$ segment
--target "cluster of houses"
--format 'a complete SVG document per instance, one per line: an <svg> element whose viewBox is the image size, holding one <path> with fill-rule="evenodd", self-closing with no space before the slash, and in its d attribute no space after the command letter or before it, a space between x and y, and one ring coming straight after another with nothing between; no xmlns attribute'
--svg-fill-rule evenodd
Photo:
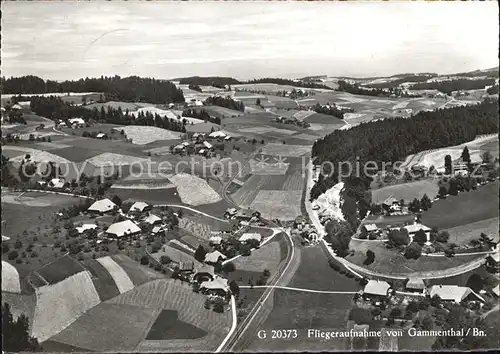
<svg viewBox="0 0 500 354"><path fill-rule="evenodd" d="M249 209L245 209L227 208L223 216L227 219L236 220L244 225L248 225L251 223L260 221L261 213L257 211Z"/></svg>
<svg viewBox="0 0 500 354"><path fill-rule="evenodd" d="M213 144L214 140L219 142L226 141L231 141L232 137L221 131L214 131L208 134L200 133L195 133L191 136L192 140L183 142L177 145L172 148L172 152L178 154L187 153L185 152L191 151L197 154L205 156L209 156L213 153L214 149L214 145Z"/></svg>
<svg viewBox="0 0 500 354"><path fill-rule="evenodd" d="M431 298L438 296L443 301L457 303L472 302L485 303L485 298L468 287L453 285L433 285L428 288L422 279L413 279L411 278L407 280L405 287L405 294L410 293ZM363 299L371 301L376 305L378 305L386 301L397 292L392 287L388 282L380 280L369 280L361 292ZM499 296L499 287L498 285L490 291L497 297Z"/></svg>
<svg viewBox="0 0 500 354"><path fill-rule="evenodd" d="M302 236L306 243L313 243L319 240L319 237L316 228L311 224L308 221L303 215L300 215L295 218L293 226L296 231Z"/></svg>

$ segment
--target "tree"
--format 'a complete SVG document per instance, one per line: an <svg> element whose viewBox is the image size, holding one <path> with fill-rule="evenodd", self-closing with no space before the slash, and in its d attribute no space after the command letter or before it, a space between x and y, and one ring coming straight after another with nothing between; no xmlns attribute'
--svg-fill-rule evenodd
<svg viewBox="0 0 500 354"><path fill-rule="evenodd" d="M199 293L200 289L200 284L197 282L193 282L192 284L192 288L193 292L198 293Z"/></svg>
<svg viewBox="0 0 500 354"><path fill-rule="evenodd" d="M214 301L213 307L213 311L219 313L223 313L224 311L224 301L220 298L216 298Z"/></svg>
<svg viewBox="0 0 500 354"><path fill-rule="evenodd" d="M464 161L466 163L470 163L471 161L470 154L468 149L466 145L463 150L461 155L462 161Z"/></svg>
<svg viewBox="0 0 500 354"><path fill-rule="evenodd" d="M404 256L408 259L418 259L421 255L422 251L422 247L417 243L415 242L413 242L406 248Z"/></svg>
<svg viewBox="0 0 500 354"><path fill-rule="evenodd" d="M140 262L143 265L148 265L149 263L149 257L146 255L145 255L141 257Z"/></svg>
<svg viewBox="0 0 500 354"><path fill-rule="evenodd" d="M479 293L483 288L485 283L484 279L479 275L479 274L475 273L471 275L468 280L466 286L470 288L475 292Z"/></svg>
<svg viewBox="0 0 500 354"><path fill-rule="evenodd" d="M447 188L443 185L439 187L438 194L438 198L443 199L445 199L448 193Z"/></svg>
<svg viewBox="0 0 500 354"><path fill-rule="evenodd" d="M161 264L169 264L171 261L170 257L169 257L165 255L164 255L160 257L160 260Z"/></svg>
<svg viewBox="0 0 500 354"><path fill-rule="evenodd" d="M420 211L421 207L420 201L416 198L411 202L410 202L409 206L409 210L414 213L418 213Z"/></svg>
<svg viewBox="0 0 500 354"><path fill-rule="evenodd" d="M337 253L341 257L345 257L348 253L349 245L352 235L352 229L350 224L346 221L342 221L332 220L326 226L327 238L330 242L332 247Z"/></svg>
<svg viewBox="0 0 500 354"><path fill-rule="evenodd" d="M439 306L441 303L441 298L437 294L432 297L431 297L430 301L430 305L434 307L439 307Z"/></svg>
<svg viewBox="0 0 500 354"><path fill-rule="evenodd" d="M424 194L420 201L421 208L425 211L431 208L432 206L432 202L430 199L427 195L428 194Z"/></svg>
<svg viewBox="0 0 500 354"><path fill-rule="evenodd" d="M111 201L119 207L122 205L122 201L120 197L119 196L115 194L112 198Z"/></svg>
<svg viewBox="0 0 500 354"><path fill-rule="evenodd" d="M16 240L14 244L14 248L17 249L21 249L23 245L21 241L20 240Z"/></svg>
<svg viewBox="0 0 500 354"><path fill-rule="evenodd" d="M482 155L482 159L483 163L488 164L492 162L493 162L493 156L490 151L485 151Z"/></svg>
<svg viewBox="0 0 500 354"><path fill-rule="evenodd" d="M13 260L17 258L18 256L18 252L15 250L13 250L8 253L8 258L9 260Z"/></svg>
<svg viewBox="0 0 500 354"><path fill-rule="evenodd" d="M261 105L261 101L260 98L257 98L256 101L256 105L259 106Z"/></svg>
<svg viewBox="0 0 500 354"><path fill-rule="evenodd" d="M222 266L222 271L224 271L226 273L234 272L236 269L236 268L233 262L228 262L223 265Z"/></svg>
<svg viewBox="0 0 500 354"><path fill-rule="evenodd" d="M452 172L452 158L449 154L445 156L445 164L444 162L445 168L445 174L450 175Z"/></svg>
<svg viewBox="0 0 500 354"><path fill-rule="evenodd" d="M456 196L458 193L458 184L456 179L455 178L451 178L449 182L449 189L448 193L451 195Z"/></svg>
<svg viewBox="0 0 500 354"><path fill-rule="evenodd" d="M375 255L373 251L369 250L367 250L366 254L366 258L364 262L362 263L365 265L369 265L373 263L375 258Z"/></svg>
<svg viewBox="0 0 500 354"><path fill-rule="evenodd" d="M8 352L37 351L41 349L36 338L29 336L29 320L23 312L15 321L8 303L3 303L2 308L2 351Z"/></svg>
<svg viewBox="0 0 500 354"><path fill-rule="evenodd" d="M427 241L427 236L424 230L420 229L415 234L413 238L413 241L417 243L421 246L423 246Z"/></svg>
<svg viewBox="0 0 500 354"><path fill-rule="evenodd" d="M264 269L263 274L264 277L268 278L271 274L270 270L268 269Z"/></svg>
<svg viewBox="0 0 500 354"><path fill-rule="evenodd" d="M406 312L409 313L416 313L418 310L418 303L415 301L410 301L407 306L406 308Z"/></svg>
<svg viewBox="0 0 500 354"><path fill-rule="evenodd" d="M194 258L200 262L204 262L205 258L207 252L202 245L199 245L195 252L194 257Z"/></svg>
<svg viewBox="0 0 500 354"><path fill-rule="evenodd" d="M446 243L449 239L450 236L448 232L446 231L442 231L438 233L436 237L436 241L443 243Z"/></svg>
<svg viewBox="0 0 500 354"><path fill-rule="evenodd" d="M402 228L398 230L397 229L391 230L389 231L388 236L389 241L395 246L408 245L410 242L410 238L408 232L405 228Z"/></svg>
<svg viewBox="0 0 500 354"><path fill-rule="evenodd" d="M209 299L207 298L206 297L204 304L204 308L206 309L210 309L211 307L211 303Z"/></svg>
<svg viewBox="0 0 500 354"><path fill-rule="evenodd" d="M239 296L240 291L239 286L235 280L233 280L229 283L229 287L231 291L231 293L237 297Z"/></svg>

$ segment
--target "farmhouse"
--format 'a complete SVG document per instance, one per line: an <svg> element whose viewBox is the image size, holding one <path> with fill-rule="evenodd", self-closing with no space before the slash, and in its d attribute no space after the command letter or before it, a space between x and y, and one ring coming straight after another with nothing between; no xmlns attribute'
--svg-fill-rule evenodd
<svg viewBox="0 0 500 354"><path fill-rule="evenodd" d="M435 285L430 288L429 295L431 298L437 295L441 300L446 301L452 301L458 304L465 301L477 301L486 302L481 296L477 294L468 287L464 287L453 285Z"/></svg>
<svg viewBox="0 0 500 354"><path fill-rule="evenodd" d="M106 139L108 138L107 134L103 133L98 133L96 136L97 139Z"/></svg>
<svg viewBox="0 0 500 354"><path fill-rule="evenodd" d="M410 236L411 237L416 234L419 230L423 230L429 237L430 230L431 232L431 228L419 223L415 223L413 224L404 226Z"/></svg>
<svg viewBox="0 0 500 354"><path fill-rule="evenodd" d="M136 224L129 220L126 220L121 222L115 223L109 226L105 233L112 237L121 238L125 236L129 236L137 234L141 232L141 230Z"/></svg>
<svg viewBox="0 0 500 354"><path fill-rule="evenodd" d="M66 182L65 181L63 178L54 178L49 181L48 186L57 189L62 189L64 186Z"/></svg>
<svg viewBox="0 0 500 354"><path fill-rule="evenodd" d="M251 240L255 240L259 242L260 243L262 239L262 235L258 233L245 233L240 237L239 241L243 243L246 243L250 241Z"/></svg>
<svg viewBox="0 0 500 354"><path fill-rule="evenodd" d="M174 146L173 151L178 153L184 151L186 147L182 144L177 144L179 145Z"/></svg>
<svg viewBox="0 0 500 354"><path fill-rule="evenodd" d="M211 236L209 239L209 243L215 245L220 245L222 241L222 237L218 236Z"/></svg>
<svg viewBox="0 0 500 354"><path fill-rule="evenodd" d="M162 222L162 219L159 217L153 214L152 214L148 216L147 216L143 221L151 225L156 225Z"/></svg>
<svg viewBox="0 0 500 354"><path fill-rule="evenodd" d="M95 224L84 224L81 226L76 228L79 234L81 234L88 230L92 230L97 228L97 225Z"/></svg>
<svg viewBox="0 0 500 354"><path fill-rule="evenodd" d="M419 278L409 278L405 286L408 291L413 292L419 292L423 293L425 291L426 287L426 286L423 280Z"/></svg>
<svg viewBox="0 0 500 354"><path fill-rule="evenodd" d="M206 141L204 141L203 144L205 147L205 148L209 150L213 148L213 145Z"/></svg>
<svg viewBox="0 0 500 354"><path fill-rule="evenodd" d="M208 136L208 137L213 139L216 138L216 139L219 138L225 138L227 136L224 132L220 131L213 131L215 132L211 132Z"/></svg>
<svg viewBox="0 0 500 354"><path fill-rule="evenodd" d="M498 297L500 296L499 293L500 295L500 284L497 285L497 286L492 289L492 293Z"/></svg>
<svg viewBox="0 0 500 354"><path fill-rule="evenodd" d="M87 212L95 213L99 213L100 214L109 212L119 207L117 205L107 198L105 198L100 200L93 203L87 210Z"/></svg>
<svg viewBox="0 0 500 354"><path fill-rule="evenodd" d="M20 110L23 108L18 104L16 104L12 106L11 109L16 110Z"/></svg>
<svg viewBox="0 0 500 354"><path fill-rule="evenodd" d="M388 212L397 212L401 211L402 206L401 206L400 202L394 197L392 196L388 198L382 203L382 207Z"/></svg>
<svg viewBox="0 0 500 354"><path fill-rule="evenodd" d="M260 217L260 213L257 211L253 211L249 209L243 210L245 209L240 209L235 215L236 219L242 221L251 221L252 218L258 218Z"/></svg>
<svg viewBox="0 0 500 354"><path fill-rule="evenodd" d="M204 266L199 269L196 272L193 277L193 280L198 282L209 281L214 279L215 278L215 274L214 267L212 266Z"/></svg>
<svg viewBox="0 0 500 354"><path fill-rule="evenodd" d="M70 124L73 128L78 127L78 128L85 127L85 121L81 118L72 118L68 120Z"/></svg>
<svg viewBox="0 0 500 354"><path fill-rule="evenodd" d="M151 234L157 234L163 231L165 231L164 226L163 228L163 224L162 226L154 226L151 232L153 233Z"/></svg>
<svg viewBox="0 0 500 354"><path fill-rule="evenodd" d="M374 280L370 280L366 285L363 292L363 295L367 295L370 297L385 297L389 296L391 285L388 283L384 281Z"/></svg>
<svg viewBox="0 0 500 354"><path fill-rule="evenodd" d="M152 206L144 202L135 202L130 208L129 210L129 214L131 212L141 212L141 213L146 211L151 210Z"/></svg>
<svg viewBox="0 0 500 354"><path fill-rule="evenodd" d="M371 234L376 233L380 230L379 229L376 224L364 224L366 225L362 225L360 229L362 235L366 237L367 237Z"/></svg>
<svg viewBox="0 0 500 354"><path fill-rule="evenodd" d="M5 241L11 240L10 239L10 238L6 236L2 235L2 242Z"/></svg>
<svg viewBox="0 0 500 354"><path fill-rule="evenodd" d="M224 278L218 277L216 277L216 278L210 281L205 281L200 284L200 288L204 293L209 294L217 295L221 296L225 296L228 292L229 291L228 280Z"/></svg>
<svg viewBox="0 0 500 354"><path fill-rule="evenodd" d="M214 264L218 262L222 259L223 260L227 258L225 255L220 252L216 250L216 251L209 253L208 252L205 256L205 263L210 264Z"/></svg>
<svg viewBox="0 0 500 354"><path fill-rule="evenodd" d="M494 272L499 272L500 270L500 254L497 252L494 253L489 255L488 256L486 259L486 267L493 271Z"/></svg>

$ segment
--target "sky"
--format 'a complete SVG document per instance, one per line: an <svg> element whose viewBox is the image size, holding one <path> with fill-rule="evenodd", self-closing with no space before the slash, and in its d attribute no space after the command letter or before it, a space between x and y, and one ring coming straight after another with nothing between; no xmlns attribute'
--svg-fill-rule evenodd
<svg viewBox="0 0 500 354"><path fill-rule="evenodd" d="M2 3L2 76L36 75L46 79L60 80L107 75L138 75L164 79L195 75L204 76L217 75L248 79L260 77L300 77L310 75L350 76L384 76L408 72L426 72L449 73L489 68L498 65L498 6L496 2L260 2L155 2L117 1L65 2L18 1Z"/></svg>

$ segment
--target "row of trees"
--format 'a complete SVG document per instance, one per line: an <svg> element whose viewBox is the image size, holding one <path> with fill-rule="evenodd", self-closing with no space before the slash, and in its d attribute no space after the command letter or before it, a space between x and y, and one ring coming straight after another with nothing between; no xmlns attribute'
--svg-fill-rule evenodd
<svg viewBox="0 0 500 354"><path fill-rule="evenodd" d="M178 79L180 84L184 85L189 84L205 86L211 86L225 89L225 85L240 84L241 82L231 77L221 77L217 76L205 77L194 76L192 77L187 77Z"/></svg>
<svg viewBox="0 0 500 354"><path fill-rule="evenodd" d="M243 102L234 100L230 97L229 96L225 97L217 96L211 96L206 99L205 104L210 105L214 105L244 112L245 107L243 103Z"/></svg>
<svg viewBox="0 0 500 354"><path fill-rule="evenodd" d="M340 91L347 92L352 94L369 96L373 96L377 97L382 96L389 96L389 95L388 91L380 89L367 89L360 86L356 83L352 84L347 82L348 81L340 80L339 79L338 84L339 86L337 90Z"/></svg>
<svg viewBox="0 0 500 354"><path fill-rule="evenodd" d="M319 83L313 82L296 81L288 79L280 78L262 78L250 80L246 82L247 84L270 83L281 85L287 85L291 86L307 88L326 89L331 90L331 88L325 85Z"/></svg>
<svg viewBox="0 0 500 354"><path fill-rule="evenodd" d="M484 102L476 106L458 107L430 112L420 112L410 119L401 118L365 123L348 130L338 130L313 143L312 153L317 165L328 161L333 167L351 165L351 174L363 174L355 166L361 166L368 161L375 163L380 171L384 163L394 163L398 161L403 161L406 156L422 151L456 145L472 140L478 135L496 133L498 129L497 113L498 109L498 101ZM324 173L331 174L328 178L320 178L311 191L311 198L315 199L329 188L338 182L338 171L330 171L325 169Z"/></svg>
<svg viewBox="0 0 500 354"><path fill-rule="evenodd" d="M81 79L76 81L67 81L59 82L48 80L47 81L35 76L29 75L29 76L6 78L2 77L1 81L3 94L27 94L50 93L83 92L96 92L103 93L106 101L146 102L157 104L162 104L176 102L185 102L182 91L176 87L173 83L165 80L157 80L153 78L144 78L133 76L122 78L119 76Z"/></svg>
<svg viewBox="0 0 500 354"><path fill-rule="evenodd" d="M183 110L182 116L185 117L190 117L195 118L214 123L220 125L222 120L218 117L211 117L208 112L207 112L203 109L199 110L191 108L190 108Z"/></svg>
<svg viewBox="0 0 500 354"><path fill-rule="evenodd" d="M410 88L414 90L427 90L436 89L446 94L451 95L452 91L466 90L470 90L483 89L487 86L494 85L496 80L493 78L487 78L485 79L461 79L444 81L428 82L414 84Z"/></svg>
<svg viewBox="0 0 500 354"><path fill-rule="evenodd" d="M342 119L344 118L344 115L345 111L341 109L337 108L336 104L330 105L320 105L318 102L313 108L315 112L328 115L331 115L337 118Z"/></svg>

